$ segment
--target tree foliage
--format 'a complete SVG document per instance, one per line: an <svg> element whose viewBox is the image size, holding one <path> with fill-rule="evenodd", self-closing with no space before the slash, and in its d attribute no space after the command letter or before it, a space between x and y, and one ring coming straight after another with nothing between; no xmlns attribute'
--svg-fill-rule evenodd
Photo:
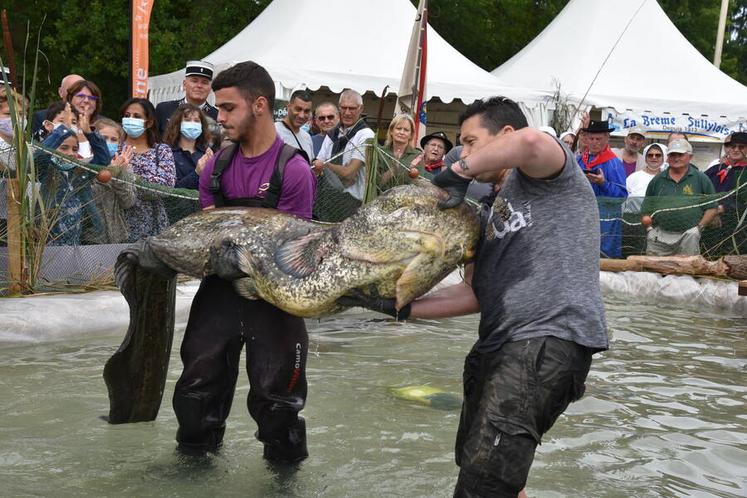
<svg viewBox="0 0 747 498"><path fill-rule="evenodd" d="M8 10L17 64L22 65L27 32L33 49L37 32L41 30L41 48L48 62L41 61L36 106L41 107L56 99L58 83L65 74L78 73L97 83L104 93L104 114L117 117L119 106L128 93L129 21L128 2L104 0L6 0L2 6ZM478 65L489 71L506 61L539 34L566 5L568 0L430 0L429 22L443 38ZM150 42L150 74L160 74L180 69L187 60L205 57L237 34L269 4L271 0L213 0L205 5L181 0L156 0L151 18ZM707 58L712 61L721 0L658 0L661 6L684 35ZM747 84L747 0L731 0L721 70ZM31 47L25 57L28 66L32 65L34 56ZM283 26L278 26L278 36L282 36ZM667 55L664 47L660 55ZM411 0L415 6L419 0Z"/></svg>

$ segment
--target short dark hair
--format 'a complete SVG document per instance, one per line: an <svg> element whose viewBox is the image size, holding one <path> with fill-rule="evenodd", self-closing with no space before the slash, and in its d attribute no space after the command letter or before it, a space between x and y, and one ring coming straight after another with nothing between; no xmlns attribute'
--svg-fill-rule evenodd
<svg viewBox="0 0 747 498"><path fill-rule="evenodd" d="M312 102L312 96L309 91L305 89L300 89L302 90L297 90L292 93L290 97L289 102L291 102L297 98L305 102Z"/></svg>
<svg viewBox="0 0 747 498"><path fill-rule="evenodd" d="M481 124L493 135L497 134L502 128L508 125L517 130L529 126L526 118L516 102L506 97L499 96L495 96L487 99L476 101L468 105L459 117L458 123L460 127L467 119L479 114Z"/></svg>
<svg viewBox="0 0 747 498"><path fill-rule="evenodd" d="M150 101L144 98L138 98L134 97L125 101L120 110L120 116L123 116L125 112L130 105L137 104L143 108L146 122L151 121L151 126L146 128L145 131L148 146L152 148L160 141L160 135L158 129L158 124L154 106Z"/></svg>
<svg viewBox="0 0 747 498"><path fill-rule="evenodd" d="M44 119L51 122L54 118L65 110L66 104L67 102L63 101L59 101L51 104L47 107ZM77 118L79 113L75 108L71 106L71 110L74 116Z"/></svg>
<svg viewBox="0 0 747 498"><path fill-rule="evenodd" d="M212 82L212 88L214 92L226 88L237 87L247 100L256 98L261 96L267 99L271 108L274 108L275 98L275 86L273 81L268 72L260 65L252 61L243 61L219 73Z"/></svg>

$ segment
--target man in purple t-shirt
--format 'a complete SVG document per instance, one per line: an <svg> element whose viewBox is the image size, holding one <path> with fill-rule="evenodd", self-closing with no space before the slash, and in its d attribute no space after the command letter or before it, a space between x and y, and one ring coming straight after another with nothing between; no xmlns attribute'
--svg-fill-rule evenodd
<svg viewBox="0 0 747 498"><path fill-rule="evenodd" d="M290 315L262 300L251 301L238 296L230 281L210 275L203 280L193 302L181 349L184 370L176 385L173 404L179 425L177 434L178 448L182 453L195 454L216 451L221 444L236 385L241 349L247 343L247 370L251 387L248 397L248 409L258 426L257 437L264 445L264 457L272 462L291 463L307 458L305 422L298 414L305 405L307 386L305 372L308 338L303 319ZM265 69L248 60L219 73L212 83L219 111L218 118L226 136L238 146L225 149L209 161L200 176L199 195L202 209L213 209L216 205L239 206L267 206L266 195L283 141L277 136L273 121L274 83ZM308 164L301 156L295 155L286 164L275 208L309 219L317 183ZM234 153L233 158L219 176L220 196L209 188L217 159L224 153Z"/></svg>

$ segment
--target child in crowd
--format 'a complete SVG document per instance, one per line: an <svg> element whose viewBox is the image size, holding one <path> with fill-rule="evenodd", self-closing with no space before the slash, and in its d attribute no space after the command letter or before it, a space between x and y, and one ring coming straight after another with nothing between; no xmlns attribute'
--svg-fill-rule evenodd
<svg viewBox="0 0 747 498"><path fill-rule="evenodd" d="M130 146L123 146L121 152L117 152L125 137L124 131L119 124L107 118L99 118L96 122L96 131L106 143L111 159L111 165L107 169L111 174L111 179L107 180L97 178L92 184L93 198L97 209L103 218L106 229L102 243L122 243L127 241L130 235L129 228L124 216L125 210L130 208L135 204L136 194L134 175L128 171L129 163L134 153Z"/></svg>
<svg viewBox="0 0 747 498"><path fill-rule="evenodd" d="M59 157L40 150L33 154L49 229L50 245L77 245L83 242L96 243L98 235L104 232L103 222L92 201L91 183L95 175ZM45 120L42 133L45 137L42 145L47 148L56 150L59 154L78 160L83 159L81 152L81 143L87 144L82 152L88 152L87 159L94 164L106 165L110 163L109 153L103 140L91 130L87 117L82 115L78 121L69 104L56 103L49 107ZM85 233L90 234L89 241L83 237L84 224L87 228Z"/></svg>

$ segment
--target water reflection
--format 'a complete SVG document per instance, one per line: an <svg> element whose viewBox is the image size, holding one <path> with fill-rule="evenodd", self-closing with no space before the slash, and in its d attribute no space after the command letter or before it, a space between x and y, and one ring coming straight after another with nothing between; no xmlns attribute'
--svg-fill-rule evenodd
<svg viewBox="0 0 747 498"><path fill-rule="evenodd" d="M304 415L308 418L310 458L295 471L268 467L261 458L261 446L252 436L256 428L244 409L248 386L242 376L226 434L226 444L219 456L187 460L174 453L176 422L169 403L180 369L175 347L162 409L156 422L116 426L105 425L98 417L108 412L108 402L100 371L120 339L112 337L1 350L0 369L0 478L5 496L150 496L365 497L374 496L449 497L456 478L452 447L459 412L439 409L393 397L390 388L411 385L428 385L459 393L463 358L475 338L477 317L403 324L346 315L310 322L309 400ZM606 299L613 350L595 358L584 399L570 407L540 447L529 481L530 497L585 496L624 497L699 496L737 497L747 495L746 337L744 319Z"/></svg>

